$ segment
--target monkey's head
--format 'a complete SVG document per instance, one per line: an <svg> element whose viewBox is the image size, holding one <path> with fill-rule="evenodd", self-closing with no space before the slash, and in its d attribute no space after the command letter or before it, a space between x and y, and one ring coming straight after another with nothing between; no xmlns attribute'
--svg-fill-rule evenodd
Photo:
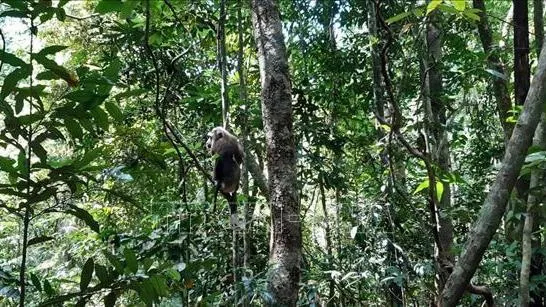
<svg viewBox="0 0 546 307"><path fill-rule="evenodd" d="M223 137L229 133L222 127L215 127L209 132L207 136L206 147L209 152L213 152L213 149L216 142Z"/></svg>

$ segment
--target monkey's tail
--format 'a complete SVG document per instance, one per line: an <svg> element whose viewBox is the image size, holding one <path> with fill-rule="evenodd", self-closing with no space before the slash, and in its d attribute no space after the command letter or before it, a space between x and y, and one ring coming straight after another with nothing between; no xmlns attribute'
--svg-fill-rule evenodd
<svg viewBox="0 0 546 307"><path fill-rule="evenodd" d="M228 203L230 208L230 212L232 215L237 213L237 194L238 193L234 192L231 194L227 193L223 193L223 194L226 199Z"/></svg>

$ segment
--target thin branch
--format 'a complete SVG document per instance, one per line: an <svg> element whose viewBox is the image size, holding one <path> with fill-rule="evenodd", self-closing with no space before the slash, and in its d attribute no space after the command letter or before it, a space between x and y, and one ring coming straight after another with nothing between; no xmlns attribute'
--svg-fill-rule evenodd
<svg viewBox="0 0 546 307"><path fill-rule="evenodd" d="M81 21L82 20L90 19L91 18L100 16L100 14L93 14L86 16L76 16L68 14L66 14L66 17L77 20Z"/></svg>
<svg viewBox="0 0 546 307"><path fill-rule="evenodd" d="M160 107L161 102L160 97L160 85L159 66L156 58L149 44L150 20L151 20L150 11L150 0L146 0L146 8L145 41L145 47L148 52L154 68L155 84L155 100L154 107L156 114L162 122L164 132L166 136L179 155L179 159L182 159L181 155L178 151L177 143L181 145L193 161L196 167L207 177L210 182L214 183L214 181L209 173L201 165L199 161L188 146L183 142L182 138L172 124L168 120Z"/></svg>
<svg viewBox="0 0 546 307"><path fill-rule="evenodd" d="M2 41L2 58L0 60L0 71L1 73L2 69L4 63L3 59L5 54L6 44L5 38L3 33L1 29L0 30L0 37Z"/></svg>

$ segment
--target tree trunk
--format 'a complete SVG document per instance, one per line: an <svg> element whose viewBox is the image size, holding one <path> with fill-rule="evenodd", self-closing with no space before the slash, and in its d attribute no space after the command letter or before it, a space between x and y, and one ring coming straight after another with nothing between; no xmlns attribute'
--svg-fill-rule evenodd
<svg viewBox="0 0 546 307"><path fill-rule="evenodd" d="M424 65L425 69L424 96L426 131L429 146L428 150L432 162L438 166L438 170L442 173L450 173L449 146L445 130L446 120L446 111L445 104L442 100L443 92L441 67L442 47L441 33L437 21L437 12L430 15L427 26L426 35L426 42L427 52ZM451 218L444 213L450 206L450 185L446 182L440 182L443 186L443 192L440 200L431 199L430 202L434 204L435 211L430 213L436 215L435 221L439 224L433 226L438 229L438 240L435 245L435 254L437 273L436 283L438 294L443 290L445 282L449 276L451 267L454 262L454 258L451 252L453 243L453 228ZM438 177L434 172L429 180L429 189L435 190ZM430 198L437 198L437 193L431 193Z"/></svg>
<svg viewBox="0 0 546 307"><path fill-rule="evenodd" d="M514 187L528 149L532 141L532 136L540 119L543 109L543 103L546 99L546 54L543 47L536 72L522 112L514 129L512 136L508 142L502 166L499 171L481 210L480 215L466 243L462 253L449 278L441 295L440 306L455 306L467 287L489 243L497 229L504 213L511 192Z"/></svg>
<svg viewBox="0 0 546 307"><path fill-rule="evenodd" d="M533 247L540 247L540 238L533 240L533 231L538 230L537 227L541 221L535 224L535 220L539 217L536 213L536 207L540 201L533 193L530 193L527 200L527 209L522 234L522 261L520 275L520 306L543 306L543 299L539 293L532 293L532 301L529 285L530 277L537 275L541 275L543 258L539 253L533 253ZM534 17L535 41L538 48L542 48L544 31L543 26L543 0L534 0ZM546 137L545 133L546 125L546 119L543 113L543 117L536 130L533 141L533 146L545 151L546 147ZM532 191L540 186L544 179L544 172L539 170L534 170L531 176L529 191ZM540 56L540 49L537 49L537 55Z"/></svg>
<svg viewBox="0 0 546 307"><path fill-rule="evenodd" d="M508 118L511 107L511 101L508 89L508 77L506 74L501 58L492 38L492 32L489 26L485 5L483 0L473 0L473 4L474 8L479 9L478 15L480 16L480 20L478 23L478 27L479 37L487 59L487 65L489 69L499 73L501 76L505 76L506 80L498 76L492 76L493 81L492 85L500 121L504 134L505 146L508 141L512 132L513 125L505 120Z"/></svg>
<svg viewBox="0 0 546 307"><path fill-rule="evenodd" d="M533 13L535 41L536 52L538 57L542 48L544 41L544 4L543 0L534 0L533 3L534 10Z"/></svg>
<svg viewBox="0 0 546 307"><path fill-rule="evenodd" d="M249 234L251 224L252 214L254 206L250 204L249 193L249 188L248 155L245 155L242 171L242 191L245 198L243 215L245 227L243 229L243 248L244 252L243 261L243 273L246 277L248 265L250 257L250 243L251 238ZM238 42L237 64L237 68L239 80L239 98L244 106L247 107L247 91L245 79L244 64L244 46L243 35L244 29L243 25L242 8L243 5L242 0L237 0L237 20ZM249 134L249 127L246 115L243 119L242 129L243 131L241 140L243 148L246 148L248 144ZM248 305L245 295L244 305Z"/></svg>
<svg viewBox="0 0 546 307"><path fill-rule="evenodd" d="M381 41L377 25L377 15L375 3L368 1L368 27L370 34L370 40L372 59L373 93L374 93L375 110L376 114L383 118L389 119L390 115L387 107L385 109L384 84L381 72L381 67L380 48L376 41ZM400 285L393 281L388 284L386 296L389 306L396 307L403 306L403 290ZM390 245L387 251L389 259L393 261L393 266L398 265L398 257L395 249ZM389 155L386 148L380 155L383 166L389 168ZM395 183L393 179L387 186L388 199L394 199L393 194L393 187ZM381 127L379 128L377 137L379 142L386 137ZM391 206L384 204L387 210L391 210ZM391 174L391 178L395 178L397 174ZM386 220L390 220L390 213ZM391 238L394 243L394 238Z"/></svg>
<svg viewBox="0 0 546 307"><path fill-rule="evenodd" d="M229 100L227 80L227 57L226 52L225 33L226 13L225 8L226 4L226 0L220 0L220 13L217 33L218 49L218 61L219 67L221 74L221 90L222 112L223 126L225 129L229 129L230 120L229 119Z"/></svg>
<svg viewBox="0 0 546 307"><path fill-rule="evenodd" d="M514 10L513 16L514 20L514 81L515 99L516 105L523 105L529 89L530 81L529 50L528 8L528 4L527 0L513 0Z"/></svg>
<svg viewBox="0 0 546 307"><path fill-rule="evenodd" d="M274 304L284 306L295 306L297 302L300 276L301 250L301 227L299 217L299 202L297 189L295 145L293 135L291 96L291 87L286 50L278 7L275 0L252 0L252 17L254 34L258 49L258 56L260 69L262 110L267 147L267 167L269 178L270 204L271 214L270 267L268 286Z"/></svg>

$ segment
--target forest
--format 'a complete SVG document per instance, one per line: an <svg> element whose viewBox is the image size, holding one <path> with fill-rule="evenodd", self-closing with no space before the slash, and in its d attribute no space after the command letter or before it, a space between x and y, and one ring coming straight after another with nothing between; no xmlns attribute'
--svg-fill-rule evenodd
<svg viewBox="0 0 546 307"><path fill-rule="evenodd" d="M19 0L0 0L0 306L510 306L546 306L546 46L544 42L545 0Z"/></svg>

